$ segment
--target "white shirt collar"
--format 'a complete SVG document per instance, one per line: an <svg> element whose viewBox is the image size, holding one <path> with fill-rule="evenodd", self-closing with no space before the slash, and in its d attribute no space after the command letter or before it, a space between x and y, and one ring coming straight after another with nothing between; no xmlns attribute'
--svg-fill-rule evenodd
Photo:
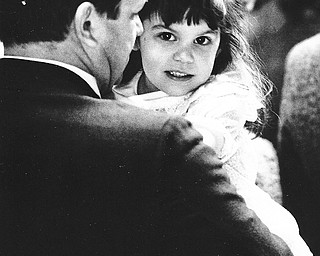
<svg viewBox="0 0 320 256"><path fill-rule="evenodd" d="M73 72L79 76L84 80L87 82L87 83L97 95L101 98L101 95L95 78L90 74L86 72L79 68L69 64L58 61L45 59L35 58L27 57L15 56L11 56L5 55L7 56L3 56L0 58L9 58L27 60L40 62L47 63L63 67Z"/></svg>

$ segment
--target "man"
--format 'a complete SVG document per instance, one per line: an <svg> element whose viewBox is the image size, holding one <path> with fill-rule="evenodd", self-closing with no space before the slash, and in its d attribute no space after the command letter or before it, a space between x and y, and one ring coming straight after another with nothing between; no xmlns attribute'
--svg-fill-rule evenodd
<svg viewBox="0 0 320 256"><path fill-rule="evenodd" d="M320 196L320 175L319 171L320 167L320 107L319 103L320 97L319 85L320 75L320 35L319 33L296 44L289 52L286 58L284 69L285 73L283 82L280 114L279 135L278 133L280 174L284 195L283 202L286 208L295 214L297 221L300 225L301 235L309 245L315 255L320 255L320 223L319 218Z"/></svg>
<svg viewBox="0 0 320 256"><path fill-rule="evenodd" d="M235 192L213 151L201 142L201 136L183 119L137 109L115 101L99 99L99 95L106 93L119 78L126 65L136 37L142 33L142 26L138 14L146 0L92 0L87 2L79 0L1 0L0 25L0 39L4 44L6 57L0 60L0 132L0 196L1 200L0 219L0 255L273 255L292 255L286 244L268 230Z"/></svg>

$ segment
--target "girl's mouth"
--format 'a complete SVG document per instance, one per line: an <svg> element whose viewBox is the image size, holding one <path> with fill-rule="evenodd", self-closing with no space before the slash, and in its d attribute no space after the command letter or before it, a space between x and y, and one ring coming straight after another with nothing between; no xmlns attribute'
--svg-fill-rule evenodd
<svg viewBox="0 0 320 256"><path fill-rule="evenodd" d="M194 76L193 75L178 71L165 71L166 75L170 78L176 80L180 80L185 81L190 79Z"/></svg>

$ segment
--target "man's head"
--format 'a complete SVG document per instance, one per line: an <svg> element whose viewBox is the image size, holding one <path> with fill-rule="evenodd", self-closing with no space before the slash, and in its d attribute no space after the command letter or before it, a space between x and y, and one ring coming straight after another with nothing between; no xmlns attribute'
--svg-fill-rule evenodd
<svg viewBox="0 0 320 256"><path fill-rule="evenodd" d="M0 21L0 41L3 41L6 45L45 41L61 41L65 39L78 7L85 0L0 0L1 4ZM110 0L106 1L100 0L89 0L96 8L99 13L107 13L109 19L116 19L119 14L119 7L121 0Z"/></svg>
<svg viewBox="0 0 320 256"><path fill-rule="evenodd" d="M136 37L142 33L142 25L138 15L146 0L91 0L87 1L81 0L0 0L0 40L4 43L5 49L9 49L7 54L22 55L57 60L74 65L90 73L96 77L101 91L106 84L108 88L120 77L127 62ZM31 45L38 50L29 51ZM15 51L18 47L20 51ZM25 49L24 53L21 49Z"/></svg>

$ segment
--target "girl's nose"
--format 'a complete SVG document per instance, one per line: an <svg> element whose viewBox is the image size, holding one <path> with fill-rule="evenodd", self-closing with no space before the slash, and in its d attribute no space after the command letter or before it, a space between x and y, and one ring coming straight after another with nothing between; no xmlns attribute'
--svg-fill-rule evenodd
<svg viewBox="0 0 320 256"><path fill-rule="evenodd" d="M182 62L185 63L193 63L194 59L192 50L191 49L187 47L183 47L176 51L173 55L173 59L176 61Z"/></svg>

